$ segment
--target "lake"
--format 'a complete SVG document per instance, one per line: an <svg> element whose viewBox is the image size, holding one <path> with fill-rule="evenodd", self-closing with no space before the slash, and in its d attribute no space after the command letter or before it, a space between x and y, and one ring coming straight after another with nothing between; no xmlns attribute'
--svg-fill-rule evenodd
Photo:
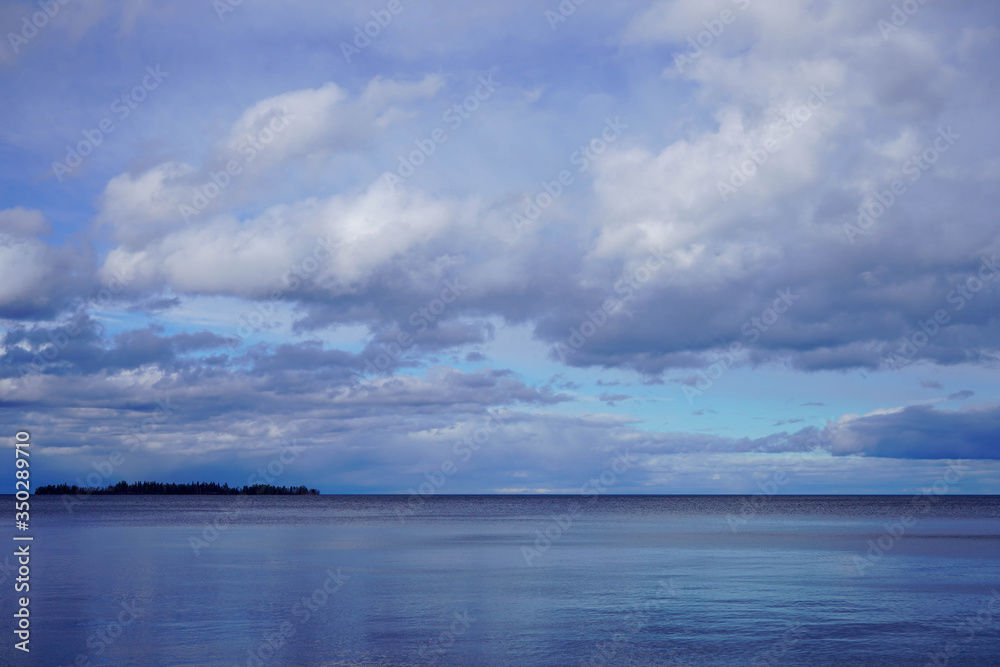
<svg viewBox="0 0 1000 667"><path fill-rule="evenodd" d="M14 650L10 632L0 651L2 664L73 665L300 665L304 666L477 665L1000 665L1000 497L640 496L441 496L418 499L399 496L238 497L200 496L96 496L82 499L69 513L60 497L32 497L31 655ZM11 558L0 576L5 613L14 608Z"/></svg>

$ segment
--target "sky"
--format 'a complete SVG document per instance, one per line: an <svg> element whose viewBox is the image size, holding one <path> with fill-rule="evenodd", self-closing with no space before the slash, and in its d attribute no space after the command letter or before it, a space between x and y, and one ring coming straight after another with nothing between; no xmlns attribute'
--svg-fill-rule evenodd
<svg viewBox="0 0 1000 667"><path fill-rule="evenodd" d="M327 493L716 493L1000 493L1000 191L1000 68L1000 7L990 0L940 2L847 0L517 0L483 3L395 0L335 3L310 0L185 2L44 0L0 3L0 422L4 433L30 432L33 483L105 484L137 480L304 484Z"/></svg>

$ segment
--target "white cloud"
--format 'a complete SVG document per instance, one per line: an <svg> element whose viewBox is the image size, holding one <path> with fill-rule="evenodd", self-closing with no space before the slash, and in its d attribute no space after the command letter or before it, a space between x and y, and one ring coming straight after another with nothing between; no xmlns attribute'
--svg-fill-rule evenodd
<svg viewBox="0 0 1000 667"><path fill-rule="evenodd" d="M315 263L312 271L304 274L331 294L349 293L359 289L372 274L392 260L441 234L464 217L463 208L454 202L432 200L424 195L400 188L393 194L380 178L363 193L333 196L322 200L313 199L274 209L254 219L239 221L230 216L219 216L202 225L190 225L174 231L140 249L117 248L109 253L101 273L107 280L120 272L133 277L135 287L158 287L165 283L182 292L235 295L263 299L276 289L287 290L291 284L281 280L297 267L302 274L304 262Z"/></svg>
<svg viewBox="0 0 1000 667"><path fill-rule="evenodd" d="M45 299L45 284L54 277L57 268L54 264L55 254L50 247L39 240L0 233L0 308L20 302L40 300Z"/></svg>
<svg viewBox="0 0 1000 667"><path fill-rule="evenodd" d="M89 280L88 256L70 245L54 246L41 241L37 236L51 234L51 226L40 211L19 207L0 211L0 317L49 317L68 302L68 294L81 282Z"/></svg>
<svg viewBox="0 0 1000 667"><path fill-rule="evenodd" d="M443 79L435 74L414 82L396 81L375 77L354 100L334 82L317 88L292 91L262 100L244 111L231 127L226 137L212 152L201 168L179 161L165 162L139 174L125 173L115 177L109 182L100 200L99 222L113 228L116 239L134 249L167 232L168 224L184 224L230 207L259 188L265 175L273 173L280 165L296 160L326 156L332 152L360 147L390 124L406 117L406 112L398 105L434 95L443 85Z"/></svg>

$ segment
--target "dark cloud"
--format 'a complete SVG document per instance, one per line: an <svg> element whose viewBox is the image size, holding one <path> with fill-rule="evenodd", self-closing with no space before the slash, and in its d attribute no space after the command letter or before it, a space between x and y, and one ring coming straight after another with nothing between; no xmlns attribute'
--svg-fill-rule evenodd
<svg viewBox="0 0 1000 667"><path fill-rule="evenodd" d="M51 245L32 237L0 233L0 276L5 284L0 290L0 318L29 321L50 320L77 310L86 298L95 295L95 259L90 249L70 240L61 245ZM18 261L11 261L16 256Z"/></svg>
<svg viewBox="0 0 1000 667"><path fill-rule="evenodd" d="M137 304L131 306L127 309L132 312L157 312L169 310L178 306L182 303L178 297L165 298L161 297L149 299Z"/></svg>
<svg viewBox="0 0 1000 667"><path fill-rule="evenodd" d="M606 391L599 396L599 400L606 402L608 405L612 406L616 405L616 403L630 399L631 396L623 394L613 394Z"/></svg>
<svg viewBox="0 0 1000 667"><path fill-rule="evenodd" d="M831 424L820 432L813 428L805 429L788 438L789 445L808 449L807 443L818 436L824 442L830 442L830 451L837 456L854 455L907 459L1000 459L1000 407L995 406L957 411L940 410L930 406L920 405L885 413L872 414Z"/></svg>
<svg viewBox="0 0 1000 667"><path fill-rule="evenodd" d="M19 377L26 374L83 375L95 374L105 371L131 370L150 365L166 369L177 369L185 365L197 365L197 360L191 354L208 350L231 347L235 340L206 331L161 336L155 327L127 331L108 339L103 338L104 325L82 312L59 325L50 326L40 325L14 327L4 335L3 343L5 350L0 356L0 372L5 377Z"/></svg>
<svg viewBox="0 0 1000 667"><path fill-rule="evenodd" d="M582 385L581 384L570 380L563 374L557 374L549 379L548 384L559 389L568 390L576 390L581 389Z"/></svg>
<svg viewBox="0 0 1000 667"><path fill-rule="evenodd" d="M169 468L194 453L209 469L218 457L230 456L229 470L237 469L244 456L295 439L325 462L343 452L355 467L370 462L372 475L382 466L394 466L429 443L450 442L484 423L497 408L508 411L517 406L549 406L568 399L550 388L532 388L507 369L482 368L470 374L445 366L429 368L423 376L364 377L362 356L325 347L317 341L275 346L256 345L238 358L200 356L207 350L229 349L230 340L204 332L166 336L151 328L130 331L105 339L94 321L82 314L76 322L80 331L38 373L12 374L0 421L6 428L32 422L32 433L51 453L60 452L56 467L91 461L138 442L134 460ZM22 345L45 348L60 329L22 326L5 334L5 369ZM534 418L526 415L510 418L511 431L496 440L515 449L523 448L527 432L516 425ZM136 442L135 427L155 417L155 425ZM499 452L481 460L504 458ZM354 483L365 485L363 474Z"/></svg>

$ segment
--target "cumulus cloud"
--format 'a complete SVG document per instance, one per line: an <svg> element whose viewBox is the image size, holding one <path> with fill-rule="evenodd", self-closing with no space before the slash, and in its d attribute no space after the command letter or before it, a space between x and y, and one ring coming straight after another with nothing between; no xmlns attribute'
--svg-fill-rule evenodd
<svg viewBox="0 0 1000 667"><path fill-rule="evenodd" d="M71 245L54 246L43 241L38 237L50 232L50 226L40 211L19 207L0 211L0 317L16 319L52 317L68 306L82 283L90 283L92 268L90 253Z"/></svg>
<svg viewBox="0 0 1000 667"><path fill-rule="evenodd" d="M624 37L634 50L653 40L670 44L677 54L698 53L665 74L694 84L698 102L714 122L693 123L661 147L617 145L595 167L594 190L600 203L595 242L586 260L592 265L615 257L623 266L655 248L672 259L637 294L633 318L601 328L570 363L580 365L627 366L653 374L675 366L708 365L734 342L753 348L745 362L787 362L806 370L883 367L928 316L957 298L953 289L973 280L998 246L997 236L947 168L935 171L913 158L925 153L942 162L961 163L969 142L950 147L941 137L995 141L982 115L969 115L960 108L955 52L937 39L927 23L911 26L897 39L883 40L876 27L880 9L859 4L818 6L793 0L779 4L659 2L632 22ZM995 356L996 320L980 309L996 307L997 290L990 286L961 313L962 326L944 330L919 351L919 357L948 365ZM860 209L897 179L907 190L885 214L856 237L844 230L856 225ZM767 307L776 290L791 288L802 298L766 330L752 323ZM578 302L573 314L558 311L538 332L546 341L559 341L584 311ZM725 9L735 18L715 42L697 50L688 43ZM947 225L958 210L964 221L959 230ZM945 206L924 206L931 190Z"/></svg>
<svg viewBox="0 0 1000 667"><path fill-rule="evenodd" d="M13 236L37 236L51 233L51 228L41 211L26 209L22 207L17 207L0 211L0 233Z"/></svg>
<svg viewBox="0 0 1000 667"><path fill-rule="evenodd" d="M946 455L991 461L995 413L985 381L1000 360L1000 239L995 220L1000 197L994 110L998 105L996 8L986 1L921 5L918 15L886 36L878 25L892 10L869 2L638 0L590 6L554 31L519 0L458 12L430 3L346 63L334 35L348 36L367 10L234 8L223 29L188 7L94 5L72 29L73 9L16 55L0 50L0 66L18 64L8 105L0 109L0 171L15 202L0 212L0 315L7 327L0 344L0 398L15 420L45 422L61 460L83 461L170 400L180 407L143 441L144 453L181 471L191 453L220 467L293 438L306 444L317 483L383 491L425 474L491 418L503 420L468 466L467 489L571 489L619 448L637 453L632 489L754 490L755 475L807 456L800 489L836 489L838 474L925 478ZM44 178L53 160L97 125L151 51L170 55L174 76L105 136L70 183ZM117 44L124 74L73 41L92 39ZM294 50L256 41L262 27L300 36ZM921 404L925 388L966 407L953 412ZM413 175L392 184L383 175L417 154ZM475 93L487 71L503 83L485 99ZM671 402L709 383L699 406ZM160 34L191 34L183 50ZM20 21L20 10L4 8L0 22ZM989 488L990 463L975 488ZM819 427L815 407L833 421ZM874 390L851 383L869 377Z"/></svg>
<svg viewBox="0 0 1000 667"><path fill-rule="evenodd" d="M261 186L260 179L280 165L338 151L359 149L390 124L407 118L406 103L435 95L444 83L439 75L427 75L417 82L397 81L376 77L354 98L332 81L317 88L292 91L261 100L244 111L233 123L225 139L216 145L200 168L179 160L162 163L143 171L122 173L110 180L101 197L98 222L111 228L116 238L127 247L139 250L146 243L182 225L191 223L240 203L248 193Z"/></svg>
<svg viewBox="0 0 1000 667"><path fill-rule="evenodd" d="M461 220L464 213L460 203L436 200L404 189L393 194L381 179L362 192L300 202L292 206L275 208L256 218L241 221L229 216L219 216L204 224L182 227L136 250L121 246L109 252L100 275L106 279L119 274L130 276L131 289L170 288L181 293L233 295L251 299L266 299L276 292L297 291L305 282L333 298L365 289L374 275L391 261L419 247Z"/></svg>
<svg viewBox="0 0 1000 667"><path fill-rule="evenodd" d="M571 366L627 367L654 376L676 368L706 367L735 342L744 345L740 364L789 363L802 370L885 368L901 345L1000 244L979 207L993 196L980 191L973 205L948 169L918 169L920 190L911 185L904 166L945 132L960 137L941 162L960 163L972 148L962 137L988 133L978 118L963 113L955 64L960 55L925 27L911 26L897 39L883 40L876 28L879 9L858 5L820 9L798 0L787 0L779 11L758 4L658 2L621 33L630 50L661 41L685 53L686 38L727 7L736 18L722 36L684 67L668 67L669 77L686 81L701 119L686 123L659 142L641 141L629 129L590 166L590 189L571 196L594 201L590 213L569 222L562 215L537 222L522 239L503 237L504 207L402 187L391 193L379 179L364 191L296 201L244 220L224 211L225 196L209 204L219 213L178 228L176 209L190 194L189 167L167 162L141 174L121 174L106 189L101 214L124 242L108 254L102 271L137 275L136 287L264 299L321 236L333 240L332 260L309 277L307 288L284 294L300 305L299 330L309 331L335 323L365 322L376 332L398 326L408 314L387 287L409 281L427 289L405 289L411 309L430 296L428 284L459 266L473 285L447 317L497 315L511 322L531 322L539 340L558 345L628 279L630 301L571 356L553 355ZM261 131L274 117L296 116L254 166L272 174L277 162L372 140L383 127L406 118L405 104L437 94L444 81L433 74L415 82L374 78L353 98L335 83L267 98L243 111L218 149L217 165L247 136ZM918 355L941 364L980 362L996 353L995 290L983 291L961 314L961 327L945 327ZM873 225L853 237L844 230L858 221L858 209L895 179L902 179L910 190ZM795 305L766 325L757 324L781 289L795 293ZM639 287L633 274L651 252L659 253L664 265ZM923 203L932 193L951 208L947 217ZM956 214L965 222L957 229L946 224ZM475 340L461 335L455 345Z"/></svg>

